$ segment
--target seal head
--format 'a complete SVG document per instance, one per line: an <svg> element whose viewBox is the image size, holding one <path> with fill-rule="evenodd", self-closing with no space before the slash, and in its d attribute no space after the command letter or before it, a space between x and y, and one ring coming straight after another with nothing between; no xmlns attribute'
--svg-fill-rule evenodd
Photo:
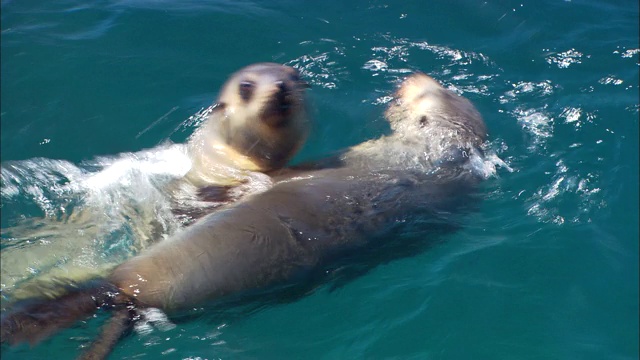
<svg viewBox="0 0 640 360"><path fill-rule="evenodd" d="M446 89L435 80L424 73L416 73L404 80L394 96L395 100L390 105L385 114L394 132L404 134L411 134L429 132L436 132L450 144L467 144L475 146L480 146L486 137L487 130L480 114L469 100Z"/></svg>
<svg viewBox="0 0 640 360"><path fill-rule="evenodd" d="M206 177L206 173L222 173L215 163L227 163L233 168L245 170L265 172L283 167L305 141L309 125L305 91L309 85L300 78L299 72L294 68L274 63L258 63L246 67L233 74L223 86L211 114L205 123L194 135L190 142L190 150L195 169Z"/></svg>
<svg viewBox="0 0 640 360"><path fill-rule="evenodd" d="M486 138L486 126L480 114L470 101L446 89L435 80L423 73L415 73L404 80L397 90L385 113L385 117L392 130L392 134L368 141L351 148L341 156L341 166L364 167L371 169L416 169L422 171L429 171L444 163L466 163L473 154L482 155L481 147Z"/></svg>

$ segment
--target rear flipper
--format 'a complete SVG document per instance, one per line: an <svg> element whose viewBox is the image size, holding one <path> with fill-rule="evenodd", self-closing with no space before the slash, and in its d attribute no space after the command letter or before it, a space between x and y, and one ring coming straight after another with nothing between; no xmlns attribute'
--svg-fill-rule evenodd
<svg viewBox="0 0 640 360"><path fill-rule="evenodd" d="M101 334L79 358L81 360L91 360L106 359L121 337L125 335L132 327L133 323L137 317L132 307L128 307L116 311L103 328Z"/></svg>
<svg viewBox="0 0 640 360"><path fill-rule="evenodd" d="M118 298L120 297L117 287L105 280L93 280L77 286L69 286L67 290L63 295L53 298L44 297L35 299L22 300L13 305L9 310L2 313L0 339L2 343L16 344L23 342L28 342L33 345L62 329L70 326L76 322L91 315L101 307L113 307L121 303Z"/></svg>

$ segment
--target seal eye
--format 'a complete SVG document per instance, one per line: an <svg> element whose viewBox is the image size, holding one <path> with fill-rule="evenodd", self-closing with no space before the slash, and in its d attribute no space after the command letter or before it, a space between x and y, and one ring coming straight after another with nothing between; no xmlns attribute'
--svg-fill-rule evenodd
<svg viewBox="0 0 640 360"><path fill-rule="evenodd" d="M255 85L253 82L249 81L242 81L239 86L239 93L241 97L244 101L249 101L254 93Z"/></svg>

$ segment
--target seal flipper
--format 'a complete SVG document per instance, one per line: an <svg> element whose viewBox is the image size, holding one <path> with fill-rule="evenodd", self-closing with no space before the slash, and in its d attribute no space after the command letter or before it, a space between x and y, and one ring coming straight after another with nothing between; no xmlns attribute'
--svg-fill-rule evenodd
<svg viewBox="0 0 640 360"><path fill-rule="evenodd" d="M104 280L95 280L84 283L80 286L72 286L64 295L54 298L40 298L23 300L18 302L9 310L2 314L0 339L2 343L16 344L23 342L28 342L33 345L62 329L69 327L77 321L92 315L100 308L113 305L115 298L119 291L116 286Z"/></svg>
<svg viewBox="0 0 640 360"><path fill-rule="evenodd" d="M81 360L91 360L106 359L120 339L131 329L136 317L135 311L130 306L116 311L108 322L103 328L101 334L79 358Z"/></svg>
<svg viewBox="0 0 640 360"><path fill-rule="evenodd" d="M230 190L234 187L227 185L211 185L199 189L197 194L199 199L202 201L211 202L228 202L232 201L232 197L230 194Z"/></svg>

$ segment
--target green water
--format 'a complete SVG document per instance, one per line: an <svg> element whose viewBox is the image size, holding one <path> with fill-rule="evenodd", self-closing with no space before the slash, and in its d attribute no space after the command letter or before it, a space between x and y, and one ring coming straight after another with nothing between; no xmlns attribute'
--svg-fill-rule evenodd
<svg viewBox="0 0 640 360"><path fill-rule="evenodd" d="M62 159L76 164L100 156L149 149L168 140L183 142L194 129L184 121L211 102L225 77L242 66L259 61L273 61L299 67L310 83L316 121L308 143L296 160L318 157L384 133L384 98L409 71L422 70L473 101L485 118L490 134L490 146L514 171L502 169L482 187L485 198L479 210L468 217L463 228L431 248L381 264L347 282L319 284L311 293L283 302L228 310L180 322L171 331L135 332L118 345L112 358L218 359L638 359L638 219L639 11L637 1L412 1L394 2L366 1L113 1L2 1L1 74L1 163L39 158ZM81 346L96 333L102 317L60 334L35 347L2 345L2 359L75 358ZM21 217L42 215L29 197L8 200L3 193L2 228Z"/></svg>

